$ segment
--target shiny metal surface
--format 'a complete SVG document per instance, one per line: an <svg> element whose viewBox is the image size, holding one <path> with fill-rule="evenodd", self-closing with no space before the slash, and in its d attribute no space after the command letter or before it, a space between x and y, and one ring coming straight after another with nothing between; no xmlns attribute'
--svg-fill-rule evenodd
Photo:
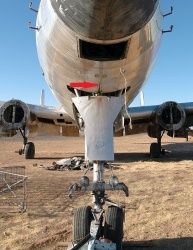
<svg viewBox="0 0 193 250"><path fill-rule="evenodd" d="M113 124L115 119L124 103L124 99L119 97L113 97L109 98L105 96L96 96L90 97L84 96L86 97L81 97L73 98L73 101L80 113L85 123L85 160L96 161L110 161L114 160L114 154L113 133Z"/></svg>
<svg viewBox="0 0 193 250"><path fill-rule="evenodd" d="M98 87L91 88L87 90L88 94L97 93L101 95L110 95L118 96L116 91L120 91L121 95L126 98L126 104L129 105L138 93L140 89L147 79L151 71L156 58L162 35L162 23L163 17L160 11L160 7L157 1L149 1L152 3L151 8L152 11L146 10L145 13L150 13L148 19L146 14L146 20L149 20L146 25L131 35L123 37L119 39L109 40L100 40L92 38L92 31L87 33L90 37L81 35L67 26L61 18L54 10L50 0L42 0L40 4L37 20L37 26L40 30L36 32L37 50L41 66L45 75L45 79L52 90L55 96L70 116L74 118L71 98L76 95L67 89L71 82L82 82L87 81L97 83ZM124 41L129 41L126 52L125 58L121 60L111 61L94 61L81 58L80 54L79 39L85 41L100 44L112 44ZM118 18L124 19L126 14L116 11L110 21L113 25ZM125 22L119 23L119 28L127 26L131 30L130 23ZM134 11L133 14L137 20L140 16L140 11ZM89 6L96 1L88 1ZM89 20L93 20L94 16L90 15ZM124 4L126 1L115 1ZM147 10L151 5L147 4ZM106 11L111 7L107 6ZM129 90L125 93L124 89ZM140 1L135 2L139 4ZM143 7L145 10L145 3ZM113 6L114 0L111 5ZM154 11L155 6L156 10Z"/></svg>
<svg viewBox="0 0 193 250"><path fill-rule="evenodd" d="M51 0L51 4L54 10L66 26L78 34L83 36L89 38L100 40L113 40L117 39L124 38L131 35L139 30L144 27L153 15L156 9L158 4L157 0L113 0L95 0L89 1L65 0Z"/></svg>

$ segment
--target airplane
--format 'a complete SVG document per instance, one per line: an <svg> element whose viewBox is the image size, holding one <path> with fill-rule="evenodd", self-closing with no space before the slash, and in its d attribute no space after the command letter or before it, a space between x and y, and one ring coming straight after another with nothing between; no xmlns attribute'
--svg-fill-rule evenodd
<svg viewBox="0 0 193 250"><path fill-rule="evenodd" d="M112 173L107 184L103 176L107 163L114 161L114 152L113 137L147 132L150 137L158 139L150 145L150 154L151 158L157 158L166 153L161 144L162 135L166 132L169 136L187 138L189 129L193 124L192 120L193 110L193 103L178 103L171 100L160 105L150 106L129 107L146 82L156 61L163 33L172 31L173 25L169 30L163 31L163 19L172 13L173 9L167 14L162 13L159 0L96 0L88 1L66 0L41 0L38 11L34 10L30 2L30 9L37 12L36 27L32 27L30 22L28 27L36 31L36 42L38 55L41 68L46 81L61 107L51 107L43 105L28 104L15 99L0 103L0 136L14 136L19 130L23 138L23 148L19 150L19 154L24 154L26 159L33 159L35 155L35 143L27 141L30 137L42 133L67 136L79 136L80 130L85 132L85 160L93 163L93 183L85 175L81 178L79 184L72 185L69 189L69 196L79 189L92 191L94 208L87 206L81 207L77 209L74 216L73 233L73 245L67 249L92 249L93 243L97 249L122 249L124 207L116 204L108 199L105 194L105 190L123 190L126 196L129 196L128 187L123 183ZM103 204L109 205L104 215ZM100 240L101 238L110 240L112 244Z"/></svg>

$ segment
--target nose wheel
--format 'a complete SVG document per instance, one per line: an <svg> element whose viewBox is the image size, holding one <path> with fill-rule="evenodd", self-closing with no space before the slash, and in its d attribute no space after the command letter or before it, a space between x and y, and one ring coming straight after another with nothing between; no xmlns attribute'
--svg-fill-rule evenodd
<svg viewBox="0 0 193 250"><path fill-rule="evenodd" d="M72 250L83 249L94 249L89 247L94 243L96 250L102 249L105 250L122 250L123 229L124 213L124 209L116 206L109 206L107 210L103 220L103 216L104 210L97 211L89 206L84 206L78 208L75 212L74 216L73 231L73 243L76 245L71 248L67 248ZM100 214L99 218L96 217Z"/></svg>
<svg viewBox="0 0 193 250"><path fill-rule="evenodd" d="M92 213L91 211L91 207L89 206L82 206L84 207L79 207L75 212L74 216L73 229L73 242L77 244L78 243L88 235L90 234L90 228L91 222L93 219Z"/></svg>
<svg viewBox="0 0 193 250"><path fill-rule="evenodd" d="M123 209L119 207L114 206L110 206L107 210L105 216L104 236L105 239L108 239L112 241L112 243L116 243L116 250L121 250L122 248L123 231L124 213Z"/></svg>

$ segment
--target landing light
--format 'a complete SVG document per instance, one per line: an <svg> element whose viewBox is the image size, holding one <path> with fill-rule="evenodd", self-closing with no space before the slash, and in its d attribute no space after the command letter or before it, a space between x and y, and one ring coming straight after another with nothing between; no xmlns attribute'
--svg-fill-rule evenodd
<svg viewBox="0 0 193 250"><path fill-rule="evenodd" d="M110 176L109 180L109 184L113 186L116 186L119 182L118 178L116 177L118 176L113 175L111 176Z"/></svg>
<svg viewBox="0 0 193 250"><path fill-rule="evenodd" d="M84 176L80 178L80 185L84 187L90 186L89 185L89 178L86 176Z"/></svg>

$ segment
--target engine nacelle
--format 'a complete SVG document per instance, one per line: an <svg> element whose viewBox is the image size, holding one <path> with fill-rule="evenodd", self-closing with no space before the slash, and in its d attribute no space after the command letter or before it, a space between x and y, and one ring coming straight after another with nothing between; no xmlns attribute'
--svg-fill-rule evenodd
<svg viewBox="0 0 193 250"><path fill-rule="evenodd" d="M186 118L186 114L184 110L179 104L175 102L169 101L170 102L166 102L160 105L157 110L156 113L158 124L166 130L169 131L174 131L180 129L184 125Z"/></svg>
<svg viewBox="0 0 193 250"><path fill-rule="evenodd" d="M14 99L4 103L0 108L0 124L9 130L17 130L21 128L26 125L27 121L28 120L30 115L30 111L28 105L23 102L19 100L14 100Z"/></svg>

